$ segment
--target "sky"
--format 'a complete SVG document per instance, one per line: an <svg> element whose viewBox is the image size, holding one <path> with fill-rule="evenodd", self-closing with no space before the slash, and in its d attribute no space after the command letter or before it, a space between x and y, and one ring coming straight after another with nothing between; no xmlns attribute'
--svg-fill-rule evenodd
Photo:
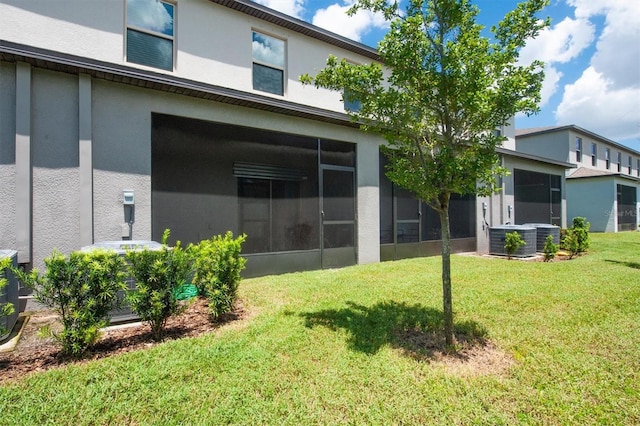
<svg viewBox="0 0 640 426"><path fill-rule="evenodd" d="M545 79L542 91L541 113L531 117L516 116L516 129L573 124L640 152L640 0L550 0L550 4L541 13L541 18L551 17L551 25L535 39L529 41L520 53L521 63L527 64L536 59L545 61ZM258 3L373 47L383 38L389 27L383 18L362 10L350 18L345 13L354 0L253 0ZM472 0L480 9L479 22L487 27L498 23L506 13L517 6L518 0Z"/></svg>

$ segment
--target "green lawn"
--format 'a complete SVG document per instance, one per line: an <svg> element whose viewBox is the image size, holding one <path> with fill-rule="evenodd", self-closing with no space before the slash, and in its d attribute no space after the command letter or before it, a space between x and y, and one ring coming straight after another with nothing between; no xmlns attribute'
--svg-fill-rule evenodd
<svg viewBox="0 0 640 426"><path fill-rule="evenodd" d="M504 368L479 369L449 368L400 336L407 331L426 336L441 318L440 258L435 257L246 280L240 285L241 298L255 315L242 327L233 327L200 338L169 342L147 350L33 375L21 381L0 387L0 424L297 424L640 424L640 232L613 234L593 234L590 254L569 261L549 263L457 256L453 257L453 295L458 329L481 330L512 363Z"/></svg>

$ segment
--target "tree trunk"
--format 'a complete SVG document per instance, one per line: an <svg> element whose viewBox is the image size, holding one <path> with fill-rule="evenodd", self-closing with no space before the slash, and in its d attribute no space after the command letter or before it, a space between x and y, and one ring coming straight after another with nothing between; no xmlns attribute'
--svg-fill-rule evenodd
<svg viewBox="0 0 640 426"><path fill-rule="evenodd" d="M450 230L449 221L449 194L443 194L440 201L441 207L439 211L441 226L442 254L442 274L443 296L444 330L446 344L451 345L455 344L452 302L451 273L451 265L450 261L451 253Z"/></svg>

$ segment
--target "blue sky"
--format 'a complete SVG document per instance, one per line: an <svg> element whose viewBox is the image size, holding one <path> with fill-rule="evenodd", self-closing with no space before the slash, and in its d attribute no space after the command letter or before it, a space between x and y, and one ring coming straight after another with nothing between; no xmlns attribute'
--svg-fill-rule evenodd
<svg viewBox="0 0 640 426"><path fill-rule="evenodd" d="M574 124L640 151L640 0L550 0L550 4L542 13L543 17L550 16L552 26L534 40L530 41L520 54L524 63L536 59L546 62L541 113L532 117L516 117L516 128L523 128ZM354 0L254 0L264 5L352 39L374 47L387 31L388 25L381 17L362 11L353 17L347 17L345 13ZM473 0L481 10L479 21L488 27L496 23L517 4L518 0Z"/></svg>

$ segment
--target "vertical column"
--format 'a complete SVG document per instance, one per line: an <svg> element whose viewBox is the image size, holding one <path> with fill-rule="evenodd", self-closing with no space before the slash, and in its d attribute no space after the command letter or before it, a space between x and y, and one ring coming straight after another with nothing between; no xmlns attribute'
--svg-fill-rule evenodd
<svg viewBox="0 0 640 426"><path fill-rule="evenodd" d="M19 263L31 263L32 247L32 171L31 150L31 65L19 61L16 65L16 125L15 130L16 196L16 240Z"/></svg>
<svg viewBox="0 0 640 426"><path fill-rule="evenodd" d="M380 262L380 232L379 165L379 144L374 140L365 140L358 143L356 172L357 176L357 204L358 208L357 215L358 264Z"/></svg>
<svg viewBox="0 0 640 426"><path fill-rule="evenodd" d="M92 114L91 77L86 74L79 74L78 109L79 118L78 122L79 130L79 170L80 194L79 218L80 244L83 246L93 244L93 177L92 154Z"/></svg>

